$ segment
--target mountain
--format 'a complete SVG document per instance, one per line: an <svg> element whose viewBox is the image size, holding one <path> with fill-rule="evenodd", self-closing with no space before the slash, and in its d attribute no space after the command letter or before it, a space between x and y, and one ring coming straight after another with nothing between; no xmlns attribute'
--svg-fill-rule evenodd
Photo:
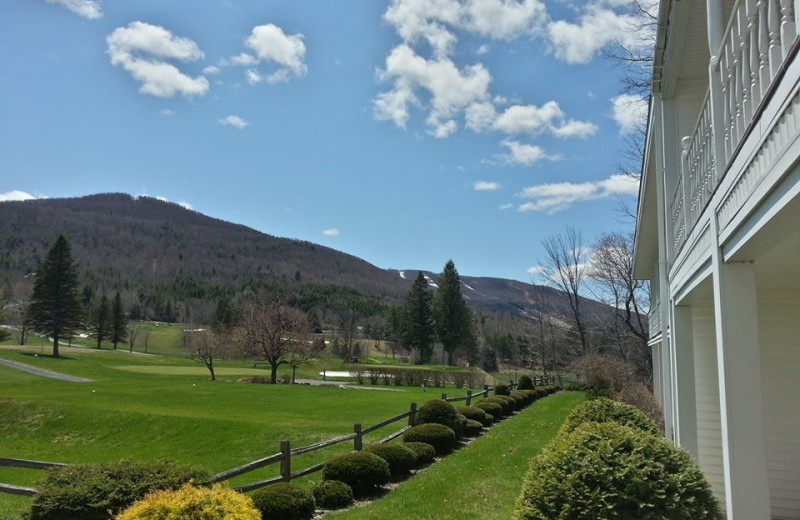
<svg viewBox="0 0 800 520"><path fill-rule="evenodd" d="M312 308L323 300L330 306L350 305L356 299L375 311L383 305L398 303L406 296L417 270L398 271L382 269L354 256L318 244L268 235L247 227L213 218L177 205L148 197L134 197L124 194L101 194L77 198L0 203L0 279L5 296L18 297L29 288L32 274L59 233L70 240L83 283L87 286L87 300L95 293L122 290L129 306L139 304L150 309L151 316L170 306L183 305L183 314L176 313L178 319L201 320L207 317L219 297L235 298L238 294L263 287L280 288ZM556 289L505 279L462 276L464 295L474 307L525 316L537 308L563 319L570 315L566 300ZM589 314L608 314L609 307L586 299ZM432 286L436 285L438 274L425 272Z"/></svg>

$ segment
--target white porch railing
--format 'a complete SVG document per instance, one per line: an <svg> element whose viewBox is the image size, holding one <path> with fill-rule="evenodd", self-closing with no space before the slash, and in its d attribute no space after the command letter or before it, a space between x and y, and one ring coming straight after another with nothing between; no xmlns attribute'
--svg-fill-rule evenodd
<svg viewBox="0 0 800 520"><path fill-rule="evenodd" d="M693 134L683 139L684 151L681 174L670 204L674 253L676 257L687 237L702 214L728 165L735 155L742 140L746 138L753 119L758 116L760 107L797 36L793 0L736 0L716 60L712 63L711 74L715 95L706 94Z"/></svg>

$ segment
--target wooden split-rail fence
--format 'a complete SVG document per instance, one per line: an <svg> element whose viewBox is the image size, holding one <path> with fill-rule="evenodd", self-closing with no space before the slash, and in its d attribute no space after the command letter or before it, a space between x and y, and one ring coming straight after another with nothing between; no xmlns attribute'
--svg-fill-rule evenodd
<svg viewBox="0 0 800 520"><path fill-rule="evenodd" d="M314 444L292 448L290 440L281 440L279 452L268 456L219 473L212 478L212 482L223 482L273 464L280 464L280 475L271 478L237 486L233 489L244 492L253 490L280 482L287 482L323 470L325 461L293 472L292 458L304 454L316 451L352 440L354 451L360 451L363 447L363 436L400 421L407 419L407 425L378 441L378 443L386 443L400 436L416 423L417 403L411 403L409 410L368 427L364 428L360 423L354 424L352 433L347 434ZM44 470L68 466L62 463L6 458L0 457L0 467L18 467ZM444 392L441 398L448 402L459 402L464 401L466 406L470 406L474 399L488 395L493 387L486 385L482 391L473 393L470 389L465 396L448 397ZM30 496L37 494L36 488L0 483L0 493ZM555 381L553 377L537 377L534 382L537 385L551 384ZM512 382L508 386L513 389L517 384Z"/></svg>

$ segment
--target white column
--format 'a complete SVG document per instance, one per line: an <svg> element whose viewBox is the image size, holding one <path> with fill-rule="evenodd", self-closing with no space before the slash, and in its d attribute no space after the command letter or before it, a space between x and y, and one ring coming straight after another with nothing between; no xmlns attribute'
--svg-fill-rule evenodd
<svg viewBox="0 0 800 520"><path fill-rule="evenodd" d="M677 306L673 312L673 323L674 331L676 372L677 416L677 442L689 452L696 461L698 459L697 421L694 361L694 347L692 317L691 307Z"/></svg>
<svg viewBox="0 0 800 520"><path fill-rule="evenodd" d="M658 95L654 95L652 101L654 105L652 113L655 120L651 126L656 132L653 142L655 146L656 170L658 230L658 256L659 297L662 320L662 342L659 351L661 355L658 365L661 371L659 375L661 383L662 409L665 421L665 433L667 438L674 440L674 425L672 421L672 406L671 367L669 359L670 346L670 320L668 292L668 256L671 250L671 230L668 223L670 218L666 211L669 206L668 199L671 195L667 193L665 177L667 176L665 165L664 132L663 117L664 109L662 100Z"/></svg>
<svg viewBox="0 0 800 520"><path fill-rule="evenodd" d="M652 364L654 396L657 402L663 411L664 405L664 400L661 361L662 342L653 344L652 349ZM663 337L663 330L662 332L662 339Z"/></svg>
<svg viewBox="0 0 800 520"><path fill-rule="evenodd" d="M719 390L727 519L732 520L750 520L769 519L771 515L768 477L760 351L758 332L758 310L756 290L755 270L752 263L723 263L720 248L715 246L713 256L715 321L719 378ZM713 231L718 237L716 219L712 218Z"/></svg>
<svg viewBox="0 0 800 520"><path fill-rule="evenodd" d="M724 13L723 0L706 0L707 8L707 21L708 43L712 63L718 58L717 54L720 48L726 24L724 17Z"/></svg>

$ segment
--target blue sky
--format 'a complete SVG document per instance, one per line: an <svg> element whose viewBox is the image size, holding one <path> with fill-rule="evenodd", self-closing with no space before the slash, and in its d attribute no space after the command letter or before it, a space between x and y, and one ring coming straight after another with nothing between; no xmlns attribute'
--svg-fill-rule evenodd
<svg viewBox="0 0 800 520"><path fill-rule="evenodd" d="M0 8L0 201L34 197L71 197L108 191L167 198L203 213L277 235L316 242L359 256L383 268L440 270L451 257L462 274L532 280L528 270L543 258L540 239L571 224L590 241L600 233L630 227L617 210L621 201L635 206L636 184L615 175L626 132L643 116L641 107L620 96L619 69L604 56L604 48L631 37L628 0L590 0L582 4L563 0L371 0L295 2L216 0L186 2L71 0L4 0Z"/></svg>

